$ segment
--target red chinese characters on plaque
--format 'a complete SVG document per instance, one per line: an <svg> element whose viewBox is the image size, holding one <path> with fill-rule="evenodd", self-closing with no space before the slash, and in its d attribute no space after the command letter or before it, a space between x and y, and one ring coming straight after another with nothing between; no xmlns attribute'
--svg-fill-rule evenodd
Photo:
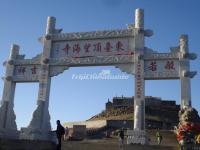
<svg viewBox="0 0 200 150"><path fill-rule="evenodd" d="M106 45L104 49L106 52L111 52L113 47L111 43L110 42L106 42Z"/></svg>
<svg viewBox="0 0 200 150"><path fill-rule="evenodd" d="M146 70L154 72L161 71L171 71L176 70L176 66L174 61L172 60L169 60L165 61L150 61L148 62L148 66L145 68L147 68Z"/></svg>
<svg viewBox="0 0 200 150"><path fill-rule="evenodd" d="M22 66L19 66L17 69L17 74L25 74L26 70L26 67Z"/></svg>
<svg viewBox="0 0 200 150"><path fill-rule="evenodd" d="M174 61L167 61L165 67L165 69L170 70L175 70Z"/></svg>
<svg viewBox="0 0 200 150"><path fill-rule="evenodd" d="M93 51L100 52L101 52L101 46L102 48L101 43L98 42L98 43L93 44Z"/></svg>
<svg viewBox="0 0 200 150"><path fill-rule="evenodd" d="M65 53L66 54L68 55L68 53L71 47L70 47L68 43L67 43L63 49L62 49Z"/></svg>
<svg viewBox="0 0 200 150"><path fill-rule="evenodd" d="M145 61L145 78L150 79L157 79L164 78L162 79L169 78L179 78L179 60L161 60L157 59L159 60L151 60Z"/></svg>
<svg viewBox="0 0 200 150"><path fill-rule="evenodd" d="M31 69L31 73L34 74L38 73L37 72L37 67L35 66L34 65Z"/></svg>
<svg viewBox="0 0 200 150"><path fill-rule="evenodd" d="M63 57L70 56L68 57L79 56L84 56L109 55L113 55L111 54L117 55L122 54L122 55L126 53L126 55L129 54L133 54L127 52L130 51L129 44L129 40L125 39L106 40L102 40L104 39L100 40L92 40L74 41L58 42L53 44L53 57Z"/></svg>
<svg viewBox="0 0 200 150"><path fill-rule="evenodd" d="M116 50L119 51L124 50L124 46L122 42L120 41L119 40L116 44Z"/></svg>
<svg viewBox="0 0 200 150"><path fill-rule="evenodd" d="M85 53L89 53L91 49L91 45L92 46L90 43L86 43L84 46L84 51Z"/></svg>
<svg viewBox="0 0 200 150"><path fill-rule="evenodd" d="M157 66L156 61L152 61L149 66L149 70L154 71L158 70L157 69Z"/></svg>
<svg viewBox="0 0 200 150"><path fill-rule="evenodd" d="M79 54L79 53L81 49L79 44L77 43L73 45L73 53Z"/></svg>
<svg viewBox="0 0 200 150"><path fill-rule="evenodd" d="M33 77L34 79L34 76L38 76L40 68L40 66L38 65L31 65L27 66L29 65L25 66L27 65L23 65L21 66L16 66L15 71L14 73L15 77L19 77L20 75L20 79L22 77L27 78L31 78Z"/></svg>

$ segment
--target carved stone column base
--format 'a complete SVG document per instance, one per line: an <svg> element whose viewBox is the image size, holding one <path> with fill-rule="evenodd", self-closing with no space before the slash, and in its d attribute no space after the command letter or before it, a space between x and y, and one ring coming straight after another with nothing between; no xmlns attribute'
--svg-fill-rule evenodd
<svg viewBox="0 0 200 150"><path fill-rule="evenodd" d="M127 134L128 136L127 140L127 144L143 144L141 145L149 144L149 139L146 132L143 130L127 130Z"/></svg>
<svg viewBox="0 0 200 150"><path fill-rule="evenodd" d="M51 141L55 143L56 143L56 133L51 131L43 131L42 129L26 128L21 128L21 133L19 138L21 139L32 140L38 140L47 141Z"/></svg>
<svg viewBox="0 0 200 150"><path fill-rule="evenodd" d="M44 101L38 101L38 105L36 109L33 114L33 117L31 121L29 126L26 128L21 128L20 140L21 139L36 140L53 141L54 143L56 136L54 135L56 134L51 131L50 118L49 112L48 110L47 103Z"/></svg>
<svg viewBox="0 0 200 150"><path fill-rule="evenodd" d="M6 101L2 102L1 106L0 107L0 136L1 138L14 139L18 139L19 135L19 131L17 131L17 126L15 121L16 117L15 113L14 112L12 103L8 102L4 102Z"/></svg>
<svg viewBox="0 0 200 150"><path fill-rule="evenodd" d="M19 131L11 129L0 128L0 138L7 139L19 139Z"/></svg>
<svg viewBox="0 0 200 150"><path fill-rule="evenodd" d="M50 131L51 129L50 118L49 111L47 105L47 103L43 101L38 101L38 105L36 109L33 114L32 119L28 127L28 128L32 129L36 130L34 129L39 129L45 131Z"/></svg>

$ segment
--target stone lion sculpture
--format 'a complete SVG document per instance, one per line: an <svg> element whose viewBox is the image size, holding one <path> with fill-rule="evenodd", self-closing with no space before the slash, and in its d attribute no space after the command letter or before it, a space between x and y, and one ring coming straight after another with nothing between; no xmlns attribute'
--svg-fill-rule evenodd
<svg viewBox="0 0 200 150"><path fill-rule="evenodd" d="M177 127L175 127L175 131L177 139L180 145L188 145L195 144L196 138L200 133L200 118L198 114L197 110L191 107L187 107L185 108L180 110L179 113L179 123Z"/></svg>

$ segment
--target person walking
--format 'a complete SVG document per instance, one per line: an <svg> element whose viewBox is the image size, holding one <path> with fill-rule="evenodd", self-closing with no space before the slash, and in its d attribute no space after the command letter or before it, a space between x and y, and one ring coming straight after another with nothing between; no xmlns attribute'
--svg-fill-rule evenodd
<svg viewBox="0 0 200 150"><path fill-rule="evenodd" d="M61 125L60 120L57 120L57 128L56 133L58 141L57 150L61 150L61 142L62 138L65 133L65 130L63 126Z"/></svg>
<svg viewBox="0 0 200 150"><path fill-rule="evenodd" d="M68 139L69 129L66 125L65 130L64 140L67 140Z"/></svg>
<svg viewBox="0 0 200 150"><path fill-rule="evenodd" d="M162 136L159 130L159 128L156 133L157 144L160 145L162 141Z"/></svg>
<svg viewBox="0 0 200 150"><path fill-rule="evenodd" d="M124 145L124 129L122 128L119 133L119 143L120 149L123 149Z"/></svg>

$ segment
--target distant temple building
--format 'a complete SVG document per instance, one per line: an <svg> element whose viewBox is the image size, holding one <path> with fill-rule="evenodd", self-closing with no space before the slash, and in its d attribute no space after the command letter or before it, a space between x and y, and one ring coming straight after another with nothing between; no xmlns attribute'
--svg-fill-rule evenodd
<svg viewBox="0 0 200 150"><path fill-rule="evenodd" d="M126 108L134 105L134 97L126 97L120 96L122 97L113 97L112 103L108 98L108 102L106 104L106 110L108 110L118 108Z"/></svg>
<svg viewBox="0 0 200 150"><path fill-rule="evenodd" d="M64 126L72 129L74 125L82 125L86 126L87 132L87 136L96 135L102 133L107 130L114 130L119 129L122 127L129 129L132 129L133 127L134 122L133 117L134 107L133 109L134 103L134 97L128 97L122 96L120 97L113 97L112 101L111 102L108 98L108 102L105 105L105 110L91 117L91 118L86 121L80 122L71 122L65 123L65 125ZM146 96L145 99L145 125L147 129L160 129L173 130L174 128L178 123L179 119L178 117L178 113L180 109L180 105L176 105L176 101L172 100L163 100L159 97Z"/></svg>
<svg viewBox="0 0 200 150"><path fill-rule="evenodd" d="M176 105L176 101L172 100L163 100L159 97L146 96L145 99L145 110L146 118L145 117L146 124L146 128L150 128L157 129L157 128L164 129L173 129L174 126L177 125L178 121L178 113L180 109L180 105ZM118 120L118 125L120 121L117 118L117 116L123 115L127 115L133 113L134 109L133 107L134 105L134 97L126 97L122 96L120 97L113 97L112 101L111 102L108 98L108 101L105 105L105 111L102 113L94 117L94 118L98 119L103 118L111 118L111 120L115 120L115 119ZM119 118L123 121L122 117L118 117ZM130 119L125 121L130 122ZM116 125L116 121L114 121L115 123ZM130 126L128 127L131 127L131 123Z"/></svg>
<svg viewBox="0 0 200 150"><path fill-rule="evenodd" d="M108 101L105 105L107 111L108 110L119 108L127 108L133 106L134 106L134 97L126 97L123 96L119 97L113 97L112 102L108 99ZM176 107L176 102L172 100L163 100L159 97L146 96L145 99L145 106L157 106Z"/></svg>

